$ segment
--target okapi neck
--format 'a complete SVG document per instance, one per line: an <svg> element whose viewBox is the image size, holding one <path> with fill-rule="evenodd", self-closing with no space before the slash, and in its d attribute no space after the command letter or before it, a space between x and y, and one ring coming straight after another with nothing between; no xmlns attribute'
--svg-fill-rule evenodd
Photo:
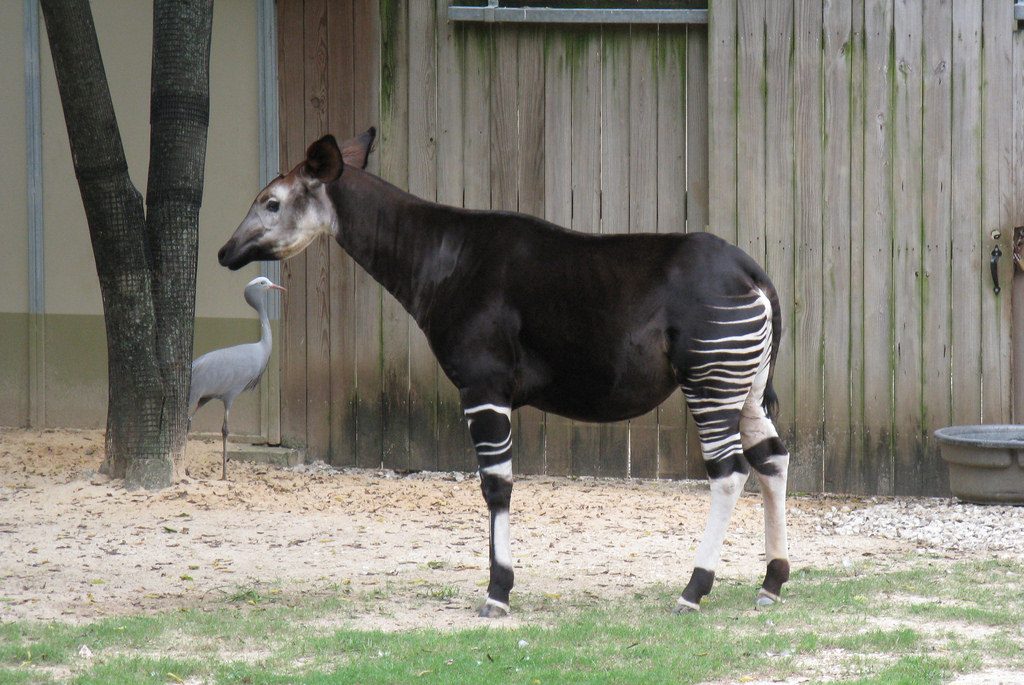
<svg viewBox="0 0 1024 685"><path fill-rule="evenodd" d="M338 218L337 242L354 260L395 297L418 322L422 322L432 286L425 274L424 265L428 264L442 242L445 231L452 231L452 209L416 197L364 171L347 167L339 179L327 189Z"/></svg>

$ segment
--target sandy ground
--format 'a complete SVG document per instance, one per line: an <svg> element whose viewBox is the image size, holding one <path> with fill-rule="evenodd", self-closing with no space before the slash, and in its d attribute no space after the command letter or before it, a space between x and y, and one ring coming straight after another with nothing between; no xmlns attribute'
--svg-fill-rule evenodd
<svg viewBox="0 0 1024 685"><path fill-rule="evenodd" d="M241 589L253 587L299 593L325 591L340 584L356 590L385 589L377 607L354 619L353 625L394 629L427 625L454 627L474 624L473 609L483 597L487 562L487 518L476 478L459 474L415 474L399 478L394 473L301 467L288 469L241 463L229 464L229 482L219 481L219 442L192 441L188 448L191 479L161 492L126 491L121 483L95 475L102 458L102 435L98 432L0 430L0 619L88 620L104 616L219 604ZM518 590L528 593L620 595L662 581L682 588L707 514L708 490L704 482L662 482L531 477L518 479L513 496L512 531ZM824 567L860 563L866 556L881 564L899 564L921 549L919 543L834 533L834 527L821 525L827 514L867 505L863 500L811 497L789 500L792 565ZM759 495L747 494L737 506L718 576L750 584L752 599L763 572L763 522ZM448 602L424 599L423 588L449 588L453 597Z"/></svg>

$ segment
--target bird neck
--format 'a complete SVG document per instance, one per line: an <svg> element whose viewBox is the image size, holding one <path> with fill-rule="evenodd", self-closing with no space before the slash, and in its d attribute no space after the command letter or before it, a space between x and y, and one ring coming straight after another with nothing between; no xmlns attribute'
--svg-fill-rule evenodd
<svg viewBox="0 0 1024 685"><path fill-rule="evenodd" d="M272 345L272 335L270 323L266 308L265 296L258 300L254 306L258 314L261 328L261 336L259 342L260 346L269 350Z"/></svg>

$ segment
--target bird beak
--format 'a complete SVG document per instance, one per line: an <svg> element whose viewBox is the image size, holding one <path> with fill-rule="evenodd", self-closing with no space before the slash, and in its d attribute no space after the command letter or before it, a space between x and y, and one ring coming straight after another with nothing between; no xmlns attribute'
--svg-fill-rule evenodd
<svg viewBox="0 0 1024 685"><path fill-rule="evenodd" d="M286 288L283 287L275 284L271 284L268 288L273 289L279 290L283 292L287 292Z"/></svg>

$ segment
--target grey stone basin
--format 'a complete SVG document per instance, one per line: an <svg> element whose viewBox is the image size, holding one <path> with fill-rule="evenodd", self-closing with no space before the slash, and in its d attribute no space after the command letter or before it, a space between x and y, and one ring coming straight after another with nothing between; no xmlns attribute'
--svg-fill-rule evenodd
<svg viewBox="0 0 1024 685"><path fill-rule="evenodd" d="M939 443L942 459L948 463L950 487L953 494L963 500L980 503L1024 504L1024 425L993 425L950 426L936 430L934 436Z"/></svg>

